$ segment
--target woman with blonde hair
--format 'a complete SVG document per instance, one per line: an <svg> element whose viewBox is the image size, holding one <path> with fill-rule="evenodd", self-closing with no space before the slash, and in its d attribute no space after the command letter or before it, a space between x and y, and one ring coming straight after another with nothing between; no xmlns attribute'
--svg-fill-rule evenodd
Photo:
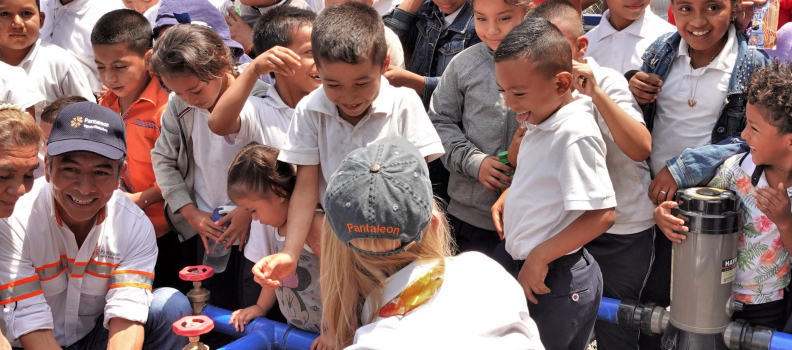
<svg viewBox="0 0 792 350"><path fill-rule="evenodd" d="M325 195L326 221L322 239L321 276L324 334L328 335L336 349L475 348L519 349L542 349L535 323L529 316L526 300L520 286L499 264L480 253L472 252L453 257L449 229L445 218L434 203L427 165L417 149L408 140L393 137L380 140L367 147L353 151L344 161L331 179Z"/></svg>

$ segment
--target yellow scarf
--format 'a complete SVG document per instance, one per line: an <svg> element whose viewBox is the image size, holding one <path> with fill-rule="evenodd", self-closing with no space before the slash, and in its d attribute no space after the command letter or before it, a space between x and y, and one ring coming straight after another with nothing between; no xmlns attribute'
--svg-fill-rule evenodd
<svg viewBox="0 0 792 350"><path fill-rule="evenodd" d="M432 298L438 289L442 286L445 269L445 262L443 258L438 264L433 267L423 275L412 282L398 295L380 308L378 316L385 318L393 316L403 316L410 312Z"/></svg>

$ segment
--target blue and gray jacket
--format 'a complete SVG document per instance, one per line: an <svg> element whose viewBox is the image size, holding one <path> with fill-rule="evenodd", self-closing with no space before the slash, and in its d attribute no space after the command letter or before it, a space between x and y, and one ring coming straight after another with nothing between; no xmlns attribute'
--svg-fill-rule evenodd
<svg viewBox="0 0 792 350"><path fill-rule="evenodd" d="M426 0L415 14L403 10L397 7L383 17L384 24L397 34L406 52L412 51L412 56L407 66L409 71L425 77L425 87L422 96L423 104L427 107L441 76L453 57L467 48L481 42L475 31L473 10L471 4L466 2L451 25L444 29L445 15L431 0Z"/></svg>
<svg viewBox="0 0 792 350"><path fill-rule="evenodd" d="M740 135L746 124L745 113L747 101L744 90L754 71L770 62L770 58L763 52L748 44L748 39L743 33L737 33L738 54L737 60L730 79L726 98L722 104L717 121L711 133L711 145L693 149L688 149L678 156L665 162L680 189L706 184L722 162L732 155L745 151L746 146ZM676 32L666 34L657 39L644 53L641 71L658 75L665 81L675 60L681 39L680 34ZM656 101L642 106L646 127L651 131L656 114ZM629 80L635 71L626 74Z"/></svg>

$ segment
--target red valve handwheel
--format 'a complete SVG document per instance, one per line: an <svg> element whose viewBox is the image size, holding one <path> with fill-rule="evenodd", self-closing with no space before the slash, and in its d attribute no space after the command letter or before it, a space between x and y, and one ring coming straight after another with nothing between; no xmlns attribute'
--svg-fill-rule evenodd
<svg viewBox="0 0 792 350"><path fill-rule="evenodd" d="M208 278L213 276L214 271L212 267L201 265L196 266L189 266L184 268L179 272L179 276L182 280L195 282L204 280Z"/></svg>
<svg viewBox="0 0 792 350"><path fill-rule="evenodd" d="M196 316L186 316L173 323L173 331L180 336L190 337L199 336L207 333L213 329L214 323L209 317L202 315Z"/></svg>

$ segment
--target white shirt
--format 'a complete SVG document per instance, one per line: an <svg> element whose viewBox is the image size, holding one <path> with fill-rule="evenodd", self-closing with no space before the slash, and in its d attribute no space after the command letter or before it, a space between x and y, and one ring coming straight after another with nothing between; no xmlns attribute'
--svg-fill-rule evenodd
<svg viewBox="0 0 792 350"><path fill-rule="evenodd" d="M148 8L144 14L144 15L149 21L153 29L154 28L159 10L161 6L161 2L166 0L161 0L158 3ZM226 15L229 15L227 8L235 6L228 0L207 0L215 7L221 12Z"/></svg>
<svg viewBox="0 0 792 350"><path fill-rule="evenodd" d="M445 271L442 284L433 297L404 316L378 317L374 321L367 320L372 301L367 299L362 310L363 326L356 331L353 345L346 350L379 349L497 349L501 350L516 349L543 349L536 324L530 317L522 288L498 263L478 252L468 252L455 257L445 258ZM438 261L423 262L413 262L388 278L384 287L380 304L384 305L401 293L408 284L427 273ZM486 304L473 307L464 307L474 301L486 300ZM484 281L471 276L487 276Z"/></svg>
<svg viewBox="0 0 792 350"><path fill-rule="evenodd" d="M643 63L642 57L647 48L660 36L667 33L676 31L676 27L658 17L652 11L647 9L640 17L622 31L618 31L609 23L610 11L606 10L602 17L599 25L585 35L589 40L589 45L585 56L594 58L603 66L614 69L623 74L628 71L640 69Z"/></svg>
<svg viewBox="0 0 792 350"><path fill-rule="evenodd" d="M628 157L616 144L608 127L595 105L593 112L601 131L607 149L606 162L617 201L615 223L607 232L613 234L631 234L641 232L654 226L653 214L654 206L646 195L651 181L648 164L644 161L637 162ZM602 67L592 58L588 58L587 62L593 72L597 83L619 107L639 123L644 124L643 116L639 106L629 89L629 84L622 74L610 68Z"/></svg>
<svg viewBox="0 0 792 350"><path fill-rule="evenodd" d="M504 217L505 249L516 260L524 260L533 248L562 231L586 211L616 207L616 199L606 165L606 146L592 113L593 104L588 97L576 96L573 102L569 103L538 125L530 125L520 145L518 164L506 199Z"/></svg>
<svg viewBox="0 0 792 350"><path fill-rule="evenodd" d="M40 120L41 113L47 104L64 95L77 95L96 102L86 74L81 65L72 55L56 45L41 42L39 38L24 59L17 67L24 69L30 80L44 97L44 101L36 105L36 119Z"/></svg>
<svg viewBox="0 0 792 350"><path fill-rule="evenodd" d="M443 28L446 28L450 26L455 20L458 15L461 12L462 8L461 6L460 8L450 14L445 14L444 19Z"/></svg>
<svg viewBox="0 0 792 350"><path fill-rule="evenodd" d="M45 100L44 97L32 83L23 69L8 65L0 60L0 102L7 102L16 105L25 109L35 105L40 102Z"/></svg>
<svg viewBox="0 0 792 350"><path fill-rule="evenodd" d="M94 55L90 39L93 27L104 14L117 9L125 8L121 0L75 0L66 5L61 4L61 0L41 0L41 10L46 16L43 27L40 32L40 38L45 42L59 46L69 52L81 63L86 74L94 94L100 93L102 86L94 59Z"/></svg>
<svg viewBox="0 0 792 350"><path fill-rule="evenodd" d="M286 142L277 159L297 165L321 165L322 177L320 183L320 199L323 203L326 187L332 175L350 152L358 148L366 147L377 140L391 136L403 137L413 143L424 157L431 161L440 157L445 152L440 139L433 126L424 108L420 98L414 90L407 88L397 88L390 85L386 79L382 76L380 90L367 115L354 126L340 116L336 105L328 99L322 86L301 100L297 107L289 128Z"/></svg>
<svg viewBox="0 0 792 350"><path fill-rule="evenodd" d="M242 147L253 141L279 149L283 147L290 122L294 114L294 110L284 103L274 87L268 90L265 98L249 97L245 107L240 115L241 121L240 132L226 136L226 141ZM250 233L244 254L246 258L254 263L271 254L269 237L275 234L277 228L254 221L251 225ZM255 113L244 113L244 109L252 108Z"/></svg>
<svg viewBox="0 0 792 350"><path fill-rule="evenodd" d="M696 148L710 144L712 132L720 114L720 110L727 96L728 86L738 53L738 48L735 42L735 29L730 25L727 43L716 58L708 65L695 70L691 68L687 42L681 38L678 51L657 100L657 110L652 133L652 151L650 157L650 169L654 175L666 166L666 162L689 148ZM689 106L687 101L692 98L697 101L694 107Z"/></svg>
<svg viewBox="0 0 792 350"><path fill-rule="evenodd" d="M104 315L104 328L108 327L110 319L118 317L145 324L153 296L151 292L157 255L157 248L153 226L144 213L121 190L116 190L99 214L95 225L79 249L72 231L59 220L51 185L39 178L31 192L20 199L11 218L0 220L0 286L6 292L0 295L5 324L5 334L13 346L21 347L17 338L35 330L51 329L59 345L64 347L74 344L93 329L99 316ZM10 283L17 283L12 289L6 289Z"/></svg>
<svg viewBox="0 0 792 350"><path fill-rule="evenodd" d="M242 149L244 145L228 144L224 137L212 133L208 126L209 111L204 109L195 109L192 133L193 153L193 159L195 163L195 178L194 187L195 203L199 210L211 213L216 207L232 204L226 192L227 173L232 161ZM250 103L246 102L241 114L256 114Z"/></svg>

